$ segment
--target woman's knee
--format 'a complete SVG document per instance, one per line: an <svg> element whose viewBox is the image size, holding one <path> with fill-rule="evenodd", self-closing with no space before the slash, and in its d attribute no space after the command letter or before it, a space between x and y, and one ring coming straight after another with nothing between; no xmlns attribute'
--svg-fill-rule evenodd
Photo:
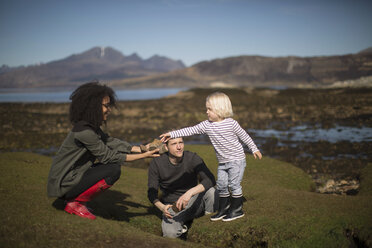
<svg viewBox="0 0 372 248"><path fill-rule="evenodd" d="M109 176L105 178L107 184L113 185L119 179L121 175L121 166L118 164L111 164L107 166L113 167L111 169L110 175Z"/></svg>

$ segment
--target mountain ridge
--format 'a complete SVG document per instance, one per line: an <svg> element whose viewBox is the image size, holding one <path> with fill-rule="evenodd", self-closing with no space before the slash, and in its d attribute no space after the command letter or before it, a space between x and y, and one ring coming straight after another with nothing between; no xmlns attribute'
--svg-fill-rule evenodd
<svg viewBox="0 0 372 248"><path fill-rule="evenodd" d="M184 69L152 76L114 81L112 85L119 87L179 87L182 85L184 87L278 87L320 87L329 86L336 82L348 80L356 80L365 77L369 78L372 74L372 53L366 52L361 53L331 56L300 57L296 56L281 57L253 56L241 56L231 57L200 62Z"/></svg>
<svg viewBox="0 0 372 248"><path fill-rule="evenodd" d="M143 59L135 53L126 57L119 51L111 47L95 47L78 54L73 54L62 59L49 62L44 64L27 66L23 66L15 68L11 68L4 65L1 67L0 78L0 87L5 88L19 88L50 87L75 86L87 81L98 80L102 81L127 78L152 75L167 72L173 70L185 68L183 62L179 60L173 60L163 56L155 55L147 59Z"/></svg>
<svg viewBox="0 0 372 248"><path fill-rule="evenodd" d="M54 61L44 64L17 68L13 69L4 65L0 69L0 88L7 88L68 87L75 87L80 84L89 81L98 80L115 87L136 88L150 88L173 87L177 88L206 87L327 87L333 84L353 80L363 79L363 85L372 85L372 46L355 54L327 56L300 57L298 56L274 57L254 55L246 55L222 58L199 62L187 68L181 60L174 60L158 55L154 55L144 61L137 53L126 56L111 47L94 47L79 54L73 54L63 59Z"/></svg>

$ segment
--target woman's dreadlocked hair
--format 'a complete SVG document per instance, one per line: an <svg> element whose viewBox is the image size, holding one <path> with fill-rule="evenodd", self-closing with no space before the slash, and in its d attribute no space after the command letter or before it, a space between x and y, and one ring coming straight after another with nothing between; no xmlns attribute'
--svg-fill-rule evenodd
<svg viewBox="0 0 372 248"><path fill-rule="evenodd" d="M110 106L115 107L116 105L116 96L114 91L108 86L99 84L99 82L90 82L84 84L80 86L71 94L70 99L72 101L70 107L69 116L70 120L73 125L80 121L85 121L92 125L97 129L103 124L102 100L107 95L110 99Z"/></svg>

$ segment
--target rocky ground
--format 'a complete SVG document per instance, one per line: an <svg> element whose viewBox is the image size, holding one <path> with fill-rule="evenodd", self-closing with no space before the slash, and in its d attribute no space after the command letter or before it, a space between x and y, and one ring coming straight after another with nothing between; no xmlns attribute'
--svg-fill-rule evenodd
<svg viewBox="0 0 372 248"><path fill-rule="evenodd" d="M303 125L310 127L327 129L338 126L361 127L372 127L372 88L360 88L356 89L344 88L342 89L291 89L283 90L261 89L219 89L229 95L232 101L236 120L246 129L264 129L287 130L292 127ZM333 143L326 140L311 142L300 142L295 145L271 137L258 144L264 155L290 162L306 171L318 185L318 192L325 193L354 194L358 191L360 170L370 162L372 146L370 141L356 142L345 141ZM216 89L193 89L164 99L140 101L125 101L119 102L118 107L109 118L106 130L113 136L135 143L143 143L169 130L196 124L206 118L205 109L205 97ZM61 143L71 127L68 120L68 104L42 103L23 104L19 103L1 103L0 108L1 117L0 126L0 151L29 150L46 154L53 154ZM206 142L204 138L194 137L188 142ZM253 139L259 139L252 134ZM339 156L344 154L348 156Z"/></svg>

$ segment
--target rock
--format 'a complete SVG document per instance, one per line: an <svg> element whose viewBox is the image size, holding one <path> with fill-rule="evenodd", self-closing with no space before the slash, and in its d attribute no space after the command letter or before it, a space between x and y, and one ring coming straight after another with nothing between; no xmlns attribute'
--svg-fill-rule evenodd
<svg viewBox="0 0 372 248"><path fill-rule="evenodd" d="M331 188L335 186L335 181L332 179L331 179L327 181L325 187L327 189Z"/></svg>
<svg viewBox="0 0 372 248"><path fill-rule="evenodd" d="M340 183L341 185L345 185L349 183L345 180L341 180Z"/></svg>
<svg viewBox="0 0 372 248"><path fill-rule="evenodd" d="M359 187L360 186L358 181L354 179L349 181L344 179L339 181L335 181L334 179L330 179L323 185L320 184L316 190L316 192L323 194L329 194L350 195L355 195L358 193Z"/></svg>

